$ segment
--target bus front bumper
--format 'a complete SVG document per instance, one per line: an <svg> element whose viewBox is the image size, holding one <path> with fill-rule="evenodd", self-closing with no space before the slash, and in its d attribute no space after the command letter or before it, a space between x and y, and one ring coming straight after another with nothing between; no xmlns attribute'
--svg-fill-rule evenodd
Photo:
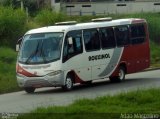
<svg viewBox="0 0 160 119"><path fill-rule="evenodd" d="M19 87L25 88L26 87L32 87L36 88L47 87L60 86L64 85L64 80L63 82L64 76L64 75L62 72L58 74L53 76L48 75L41 77L27 77L23 75L19 74L17 74L17 80Z"/></svg>

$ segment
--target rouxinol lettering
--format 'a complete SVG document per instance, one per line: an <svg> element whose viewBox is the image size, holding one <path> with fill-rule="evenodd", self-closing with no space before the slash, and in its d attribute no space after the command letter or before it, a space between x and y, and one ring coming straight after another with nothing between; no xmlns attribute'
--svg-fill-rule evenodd
<svg viewBox="0 0 160 119"><path fill-rule="evenodd" d="M88 57L89 61L92 61L97 60L110 58L110 54L106 53L108 54L103 54L99 55L91 56Z"/></svg>

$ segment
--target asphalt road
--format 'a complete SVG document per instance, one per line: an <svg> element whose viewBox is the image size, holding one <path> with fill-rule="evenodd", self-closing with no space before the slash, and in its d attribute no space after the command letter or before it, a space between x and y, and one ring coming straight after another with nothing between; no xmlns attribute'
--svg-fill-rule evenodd
<svg viewBox="0 0 160 119"><path fill-rule="evenodd" d="M70 104L75 100L85 98L94 98L100 96L109 95L113 95L122 92L126 92L131 90L144 89L156 87L160 87L160 70L152 70L154 71L149 71L132 74L126 76L126 80L124 82L120 83L110 83L107 79L99 82L95 82L91 85L90 86L84 85L79 85L75 86L73 90L69 92L64 92L59 88L49 88L37 89L35 93L33 94L28 94L23 91L7 94L0 95L0 113L8 113L6 112L13 113L24 113L29 112L34 109L38 107L45 106L43 107L58 105L66 105Z"/></svg>

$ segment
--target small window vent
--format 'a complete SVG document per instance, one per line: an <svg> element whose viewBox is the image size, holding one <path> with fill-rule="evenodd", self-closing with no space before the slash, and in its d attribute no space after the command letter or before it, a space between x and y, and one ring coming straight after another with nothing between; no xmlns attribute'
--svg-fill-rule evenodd
<svg viewBox="0 0 160 119"><path fill-rule="evenodd" d="M90 21L95 22L108 21L112 21L112 18L110 17L107 17L103 18L99 18L93 19Z"/></svg>
<svg viewBox="0 0 160 119"><path fill-rule="evenodd" d="M77 24L77 21L67 21L65 22L58 22L54 24L56 25L73 25Z"/></svg>

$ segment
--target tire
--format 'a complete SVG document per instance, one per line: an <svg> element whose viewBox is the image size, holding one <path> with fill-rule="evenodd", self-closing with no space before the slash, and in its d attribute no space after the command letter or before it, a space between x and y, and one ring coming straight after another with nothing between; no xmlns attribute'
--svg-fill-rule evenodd
<svg viewBox="0 0 160 119"><path fill-rule="evenodd" d="M72 77L68 75L65 81L65 85L62 86L62 89L65 91L69 91L73 89L73 78Z"/></svg>
<svg viewBox="0 0 160 119"><path fill-rule="evenodd" d="M126 72L125 67L121 66L119 68L118 74L118 78L117 78L119 82L126 80L125 79Z"/></svg>
<svg viewBox="0 0 160 119"><path fill-rule="evenodd" d="M23 89L28 93L34 93L35 89L36 88L30 87L25 88Z"/></svg>
<svg viewBox="0 0 160 119"><path fill-rule="evenodd" d="M118 76L113 77L109 77L111 82L121 82L125 80L126 71L124 67L122 66L120 66L118 70Z"/></svg>

